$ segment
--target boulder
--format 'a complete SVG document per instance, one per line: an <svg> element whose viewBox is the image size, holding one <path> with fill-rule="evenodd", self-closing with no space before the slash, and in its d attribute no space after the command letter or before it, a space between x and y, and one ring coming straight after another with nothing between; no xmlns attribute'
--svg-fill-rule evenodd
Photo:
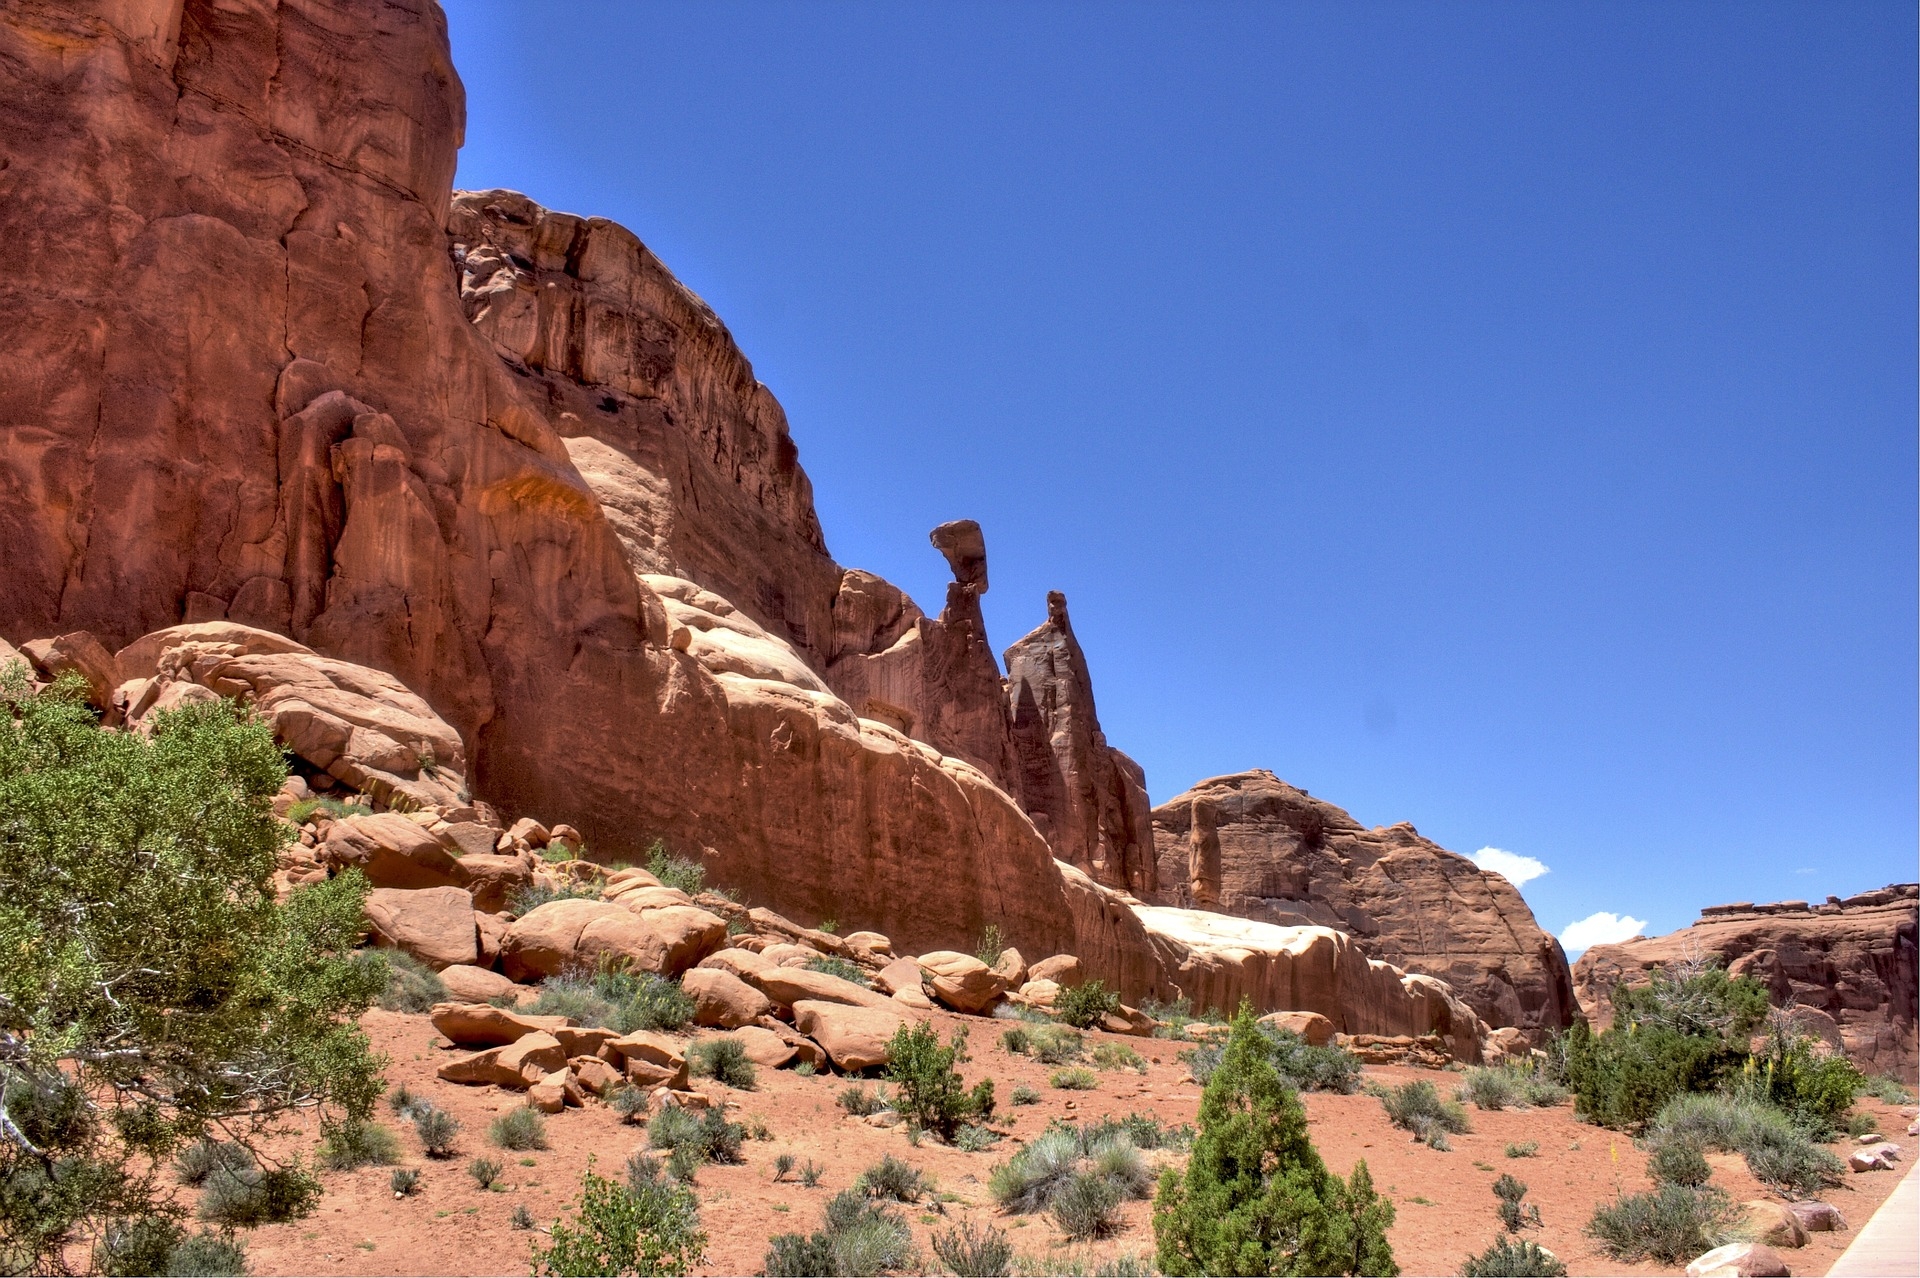
<svg viewBox="0 0 1920 1278"><path fill-rule="evenodd" d="M611 1052L606 1046L621 1036L618 1031L603 1027L589 1027L564 1026L547 1030L561 1045L570 1059L582 1056L602 1056Z"/></svg>
<svg viewBox="0 0 1920 1278"><path fill-rule="evenodd" d="M1796 1214L1786 1205L1773 1200L1751 1200L1741 1204L1741 1235L1772 1247L1797 1248L1805 1246L1809 1233Z"/></svg>
<svg viewBox="0 0 1920 1278"><path fill-rule="evenodd" d="M1782 1258L1769 1247L1761 1243L1736 1243L1713 1249L1692 1261L1685 1270L1689 1278L1788 1278L1791 1271Z"/></svg>
<svg viewBox="0 0 1920 1278"><path fill-rule="evenodd" d="M953 951L935 951L920 956L918 962L927 975L927 986L935 999L957 1011L982 1015L1005 996L1007 981L977 957Z"/></svg>
<svg viewBox="0 0 1920 1278"><path fill-rule="evenodd" d="M710 969L724 971L751 983L752 976L772 970L776 965L765 960L757 953L748 949L729 947L708 955L696 965L696 969Z"/></svg>
<svg viewBox="0 0 1920 1278"><path fill-rule="evenodd" d="M643 965L647 970L669 975L677 974L698 963L702 958L724 944L727 935L725 920L703 909L685 905L642 909L640 917L656 939L657 951L651 951Z"/></svg>
<svg viewBox="0 0 1920 1278"><path fill-rule="evenodd" d="M1851 1170L1857 1173L1894 1170L1897 1159L1897 1151L1895 1147L1884 1145L1855 1149L1847 1155L1847 1164Z"/></svg>
<svg viewBox="0 0 1920 1278"><path fill-rule="evenodd" d="M436 1075L443 1081L460 1084L479 1085L522 1086L523 1081L517 1071L509 1070L499 1064L500 1055L507 1049L503 1047L493 1047L445 1062L437 1068Z"/></svg>
<svg viewBox="0 0 1920 1278"><path fill-rule="evenodd" d="M812 1039L797 1031L793 1027L770 1016L761 1019L756 1027L774 1034L795 1051L794 1064L810 1064L817 1070L828 1068L829 1060L824 1050Z"/></svg>
<svg viewBox="0 0 1920 1278"><path fill-rule="evenodd" d="M1007 989L1017 989L1028 980L1028 967L1019 950L1010 947L1002 950L997 961L992 966L993 972L1003 980Z"/></svg>
<svg viewBox="0 0 1920 1278"><path fill-rule="evenodd" d="M451 822L436 833L464 860L470 857L491 857L495 855L501 831L492 826L478 821ZM510 858L520 864L523 870L530 875L531 867L518 856Z"/></svg>
<svg viewBox="0 0 1920 1278"><path fill-rule="evenodd" d="M451 1000L469 1004L487 1004L494 998L513 995L525 988L517 985L502 974L473 965L452 965L441 970L439 976Z"/></svg>
<svg viewBox="0 0 1920 1278"><path fill-rule="evenodd" d="M529 1034L546 1033L571 1026L573 1021L566 1017L528 1015L485 1004L463 1003L440 1003L431 1008L429 1019L436 1031L453 1043L463 1046L508 1045Z"/></svg>
<svg viewBox="0 0 1920 1278"><path fill-rule="evenodd" d="M578 1056L570 1059L569 1066L580 1087L593 1095L605 1097L615 1090L625 1081L622 1073L606 1061L596 1056Z"/></svg>
<svg viewBox="0 0 1920 1278"><path fill-rule="evenodd" d="M507 915L480 912L476 910L474 918L478 948L477 966L491 968L498 963L501 950L513 920Z"/></svg>
<svg viewBox="0 0 1920 1278"><path fill-rule="evenodd" d="M528 1089L526 1102L528 1106L544 1114L557 1114L563 1111L567 1102L566 1085L570 1077L568 1071L563 1069L547 1073L531 1084Z"/></svg>
<svg viewBox="0 0 1920 1278"><path fill-rule="evenodd" d="M544 847L549 841L550 835L546 827L538 821L530 817L518 819L506 832L506 837L512 842L525 844L531 847Z"/></svg>
<svg viewBox="0 0 1920 1278"><path fill-rule="evenodd" d="M1280 1011L1261 1017L1259 1021L1297 1034L1311 1046L1323 1046L1331 1042L1336 1032L1333 1022L1325 1016L1315 1012L1300 1012Z"/></svg>
<svg viewBox="0 0 1920 1278"><path fill-rule="evenodd" d="M797 1055L797 1048L779 1034L757 1025L745 1025L734 1029L726 1036L740 1043L747 1059L756 1065L768 1068L779 1068L793 1061Z"/></svg>
<svg viewBox="0 0 1920 1278"><path fill-rule="evenodd" d="M526 889L532 883L533 873L531 863L518 856L467 853L460 856L458 862L464 884L473 895L475 909L492 915L507 909L516 894ZM453 842L449 833L443 830L441 836L457 851L460 845Z"/></svg>
<svg viewBox="0 0 1920 1278"><path fill-rule="evenodd" d="M1079 957L1068 954L1059 954L1042 960L1030 966L1027 975L1027 982L1050 981L1063 988L1077 986L1084 983L1088 978Z"/></svg>
<svg viewBox="0 0 1920 1278"><path fill-rule="evenodd" d="M364 908L376 945L400 950L436 970L455 965L472 966L479 956L472 898L466 889L457 887L410 889L377 888L368 893Z"/></svg>
<svg viewBox="0 0 1920 1278"><path fill-rule="evenodd" d="M925 975L918 961L910 956L892 959L872 977L873 988L887 994L897 994L904 990L922 992Z"/></svg>
<svg viewBox="0 0 1920 1278"><path fill-rule="evenodd" d="M1820 1201L1787 1202L1786 1206L1807 1233L1820 1232L1843 1231L1848 1228L1845 1218L1836 1207Z"/></svg>
<svg viewBox="0 0 1920 1278"><path fill-rule="evenodd" d="M858 961L875 965L883 965L894 957L890 938L880 933L871 931L856 931L843 938L850 953Z"/></svg>
<svg viewBox="0 0 1920 1278"><path fill-rule="evenodd" d="M576 852L584 846L584 838L577 829L568 824L562 823L553 826L548 835L547 841L548 845L562 844Z"/></svg>
<svg viewBox="0 0 1920 1278"><path fill-rule="evenodd" d="M784 942L779 942L768 946L760 952L762 958L775 965L782 967L804 967L823 956L820 951L815 950L811 947Z"/></svg>
<svg viewBox="0 0 1920 1278"><path fill-rule="evenodd" d="M766 995L727 971L710 968L695 968L685 972L681 979L682 989L694 1000L696 1024L707 1026L731 1028L750 1025L771 1009L772 1004Z"/></svg>
<svg viewBox="0 0 1920 1278"><path fill-rule="evenodd" d="M676 1090L685 1089L688 1081L688 1067L684 1052L675 1040L654 1032L637 1031L610 1041L605 1047L623 1063L626 1076L630 1082L643 1087L665 1086Z"/></svg>
<svg viewBox="0 0 1920 1278"><path fill-rule="evenodd" d="M849 1073L886 1064L888 1045L897 1031L909 1022L907 1018L894 1012L877 1008L804 999L793 1005L795 1027L816 1041L838 1069Z"/></svg>
<svg viewBox="0 0 1920 1278"><path fill-rule="evenodd" d="M1057 982L1050 980L1029 980L1021 986L1018 992L1021 1000L1030 1006L1041 1008L1049 1008L1053 1006L1062 988Z"/></svg>
<svg viewBox="0 0 1920 1278"><path fill-rule="evenodd" d="M825 954L846 958L850 952L847 943L837 935L822 930L805 928L769 909L755 906L747 914L749 925L756 934L806 946Z"/></svg>
<svg viewBox="0 0 1920 1278"><path fill-rule="evenodd" d="M466 877L460 862L440 839L400 813L388 812L361 816L351 816L331 822L320 854L325 862L336 869L358 868L375 888L399 888L416 889L464 885Z"/></svg>
<svg viewBox="0 0 1920 1278"><path fill-rule="evenodd" d="M562 899L542 904L512 924L501 947L501 970L517 981L539 980L573 969L591 969L605 960L641 970L671 976L698 960L704 952L725 938L725 922L699 909L684 907L634 912L618 904L586 899Z"/></svg>
<svg viewBox="0 0 1920 1278"><path fill-rule="evenodd" d="M517 1075L529 1085L556 1071L563 1071L569 1058L566 1050L555 1035L541 1030L523 1036L501 1048L496 1063L501 1070Z"/></svg>
<svg viewBox="0 0 1920 1278"><path fill-rule="evenodd" d="M51 638L28 641L21 646L20 653L28 659L42 677L50 681L65 673L76 673L87 684L87 700L103 713L114 711L113 694L124 678L114 657L91 632L81 630Z"/></svg>
<svg viewBox="0 0 1920 1278"><path fill-rule="evenodd" d="M1101 1027L1111 1033L1145 1037L1150 1037L1159 1024L1154 1018L1134 1008L1121 1004L1114 1011L1103 1014Z"/></svg>
<svg viewBox="0 0 1920 1278"><path fill-rule="evenodd" d="M776 1005L791 1007L803 1000L823 1001L885 1010L895 1006L887 996L839 977L803 968L771 967L744 977Z"/></svg>

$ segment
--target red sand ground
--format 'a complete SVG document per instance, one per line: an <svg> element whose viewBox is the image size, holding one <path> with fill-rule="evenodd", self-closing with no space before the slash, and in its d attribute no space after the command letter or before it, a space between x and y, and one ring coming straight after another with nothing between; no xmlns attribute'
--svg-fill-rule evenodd
<svg viewBox="0 0 1920 1278"><path fill-rule="evenodd" d="M1150 1204L1129 1203L1120 1236L1089 1246L1068 1246L1046 1216L1006 1217L996 1211L985 1187L991 1169L1055 1117L1084 1119L1139 1110L1171 1123L1195 1121L1199 1095L1169 1041L1088 1035L1132 1046L1150 1061L1148 1071L1101 1070L1098 1090L1072 1093L1048 1086L1051 1069L1000 1049L1001 1022L940 1015L941 1028L969 1025L973 1059L962 1068L967 1080L992 1076L1013 1136L971 1155L844 1116L835 1101L847 1080L762 1069L754 1092L703 1085L728 1097L731 1118L762 1120L773 1138L746 1143L744 1165L704 1167L696 1181L709 1248L702 1274L759 1273L771 1234L816 1229L826 1200L890 1152L932 1176L945 1196L939 1211L903 1209L931 1266L930 1234L966 1218L1007 1229L1017 1248L1016 1272L1047 1273L1124 1252L1152 1257ZM316 1216L256 1231L247 1240L255 1274L508 1274L528 1272L531 1234L510 1227L512 1208L524 1202L543 1226L569 1209L590 1156L602 1173L617 1176L630 1153L645 1146L645 1135L601 1105L548 1118L549 1150L522 1155L492 1148L484 1133L493 1116L520 1103L513 1092L440 1083L433 1074L448 1050L424 1018L374 1011L363 1019L377 1049L392 1056L388 1080L429 1096L464 1124L458 1156L443 1162L425 1159L410 1126L394 1123L405 1150L402 1164L422 1171L418 1193L396 1201L385 1166L323 1175L326 1192ZM1624 1137L1574 1121L1571 1108L1472 1113L1473 1132L1452 1138L1452 1153L1434 1152L1391 1127L1372 1096L1311 1094L1305 1100L1314 1141L1330 1168L1344 1175L1363 1156L1379 1189L1398 1206L1390 1240L1404 1274L1456 1274L1464 1257L1485 1247L1499 1231L1490 1184L1508 1170L1527 1183L1545 1224L1528 1234L1560 1256L1574 1274L1679 1272L1651 1264L1624 1267L1598 1250L1579 1232L1596 1204L1649 1185L1643 1155ZM1827 1196L1857 1226L1893 1191L1899 1173L1854 1175ZM1785 1254L1795 1274L1823 1274L1853 1235L1815 1234L1807 1247ZM1768 1196L1737 1156L1715 1156L1714 1181L1737 1201ZM772 1180L774 1158L786 1151L825 1168L817 1189ZM483 1153L505 1163L504 1191L478 1190L465 1169L469 1159ZM1370 1068L1367 1076L1390 1084L1425 1076L1450 1093L1451 1075L1401 1068ZM1862 1100L1900 1144L1909 1119L1891 1107ZM1037 1106L1008 1106L1012 1087L1024 1083L1043 1094ZM1538 1157L1509 1160L1504 1146L1526 1139L1539 1143ZM1163 1164L1180 1157L1158 1152L1148 1157Z"/></svg>

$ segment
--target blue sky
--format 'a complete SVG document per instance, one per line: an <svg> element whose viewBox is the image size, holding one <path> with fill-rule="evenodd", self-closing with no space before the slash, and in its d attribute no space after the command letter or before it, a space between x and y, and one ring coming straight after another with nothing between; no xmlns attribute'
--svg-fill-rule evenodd
<svg viewBox="0 0 1920 1278"><path fill-rule="evenodd" d="M984 602L997 648L1041 622L1047 589L1066 590L1110 739L1144 764L1156 803L1208 775L1264 766L1376 825L1406 820L1451 849L1501 848L1548 866L1523 891L1551 931L1604 911L1670 930L1710 903L1842 895L1916 876L1916 31L1913 5L1018 5L518 4L450 0L454 55L470 97L460 184L519 188L548 206L624 222L718 310L788 412L836 559L881 573L937 607L947 572L925 535L936 522L972 516L986 529L993 587Z"/></svg>

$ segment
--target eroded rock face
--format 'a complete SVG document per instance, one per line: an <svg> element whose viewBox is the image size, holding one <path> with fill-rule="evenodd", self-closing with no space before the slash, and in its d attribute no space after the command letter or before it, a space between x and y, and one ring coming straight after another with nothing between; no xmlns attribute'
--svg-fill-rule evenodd
<svg viewBox="0 0 1920 1278"><path fill-rule="evenodd" d="M1557 939L1540 928L1520 895L1506 880L1419 836L1410 825L1365 829L1345 812L1260 770L1210 779L1152 810L1162 902L1207 909L1286 927L1323 926L1348 932L1362 952L1408 971L1442 979L1490 1026L1515 1026L1530 1032L1569 1025L1575 1009L1569 969Z"/></svg>
<svg viewBox="0 0 1920 1278"><path fill-rule="evenodd" d="M1791 1002L1811 1012L1816 1033L1822 1017L1830 1018L1845 1053L1868 1072L1892 1072L1909 1079L1920 1066L1920 1038L1916 1029L1916 1002L1920 1000L1920 964L1916 963L1917 918L1920 914L1920 885L1901 884L1815 905L1800 901L1760 905L1744 903L1706 908L1695 924L1667 935L1590 948L1573 967L1574 981L1581 1008L1597 1030L1612 1023L1612 991L1622 980L1637 984L1650 969L1709 955L1718 957L1733 974L1752 976L1767 986L1776 1005Z"/></svg>
<svg viewBox="0 0 1920 1278"><path fill-rule="evenodd" d="M1143 769L1108 743L1099 725L1087 661L1072 630L1063 593L1049 592L1047 621L1005 651L1012 734L1017 764L1013 779L1014 792L1059 857L1083 869L1097 881L1151 901L1157 896L1157 870L1150 810Z"/></svg>

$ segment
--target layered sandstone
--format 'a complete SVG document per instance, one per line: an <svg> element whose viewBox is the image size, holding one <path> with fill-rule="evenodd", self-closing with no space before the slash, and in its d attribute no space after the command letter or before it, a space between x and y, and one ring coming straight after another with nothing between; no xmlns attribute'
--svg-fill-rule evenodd
<svg viewBox="0 0 1920 1278"><path fill-rule="evenodd" d="M1574 985L1582 1010L1597 1029L1612 1023L1612 992L1621 982L1638 983L1649 970L1712 957L1734 974L1751 976L1766 985L1776 1006L1793 1006L1809 1028L1837 1039L1850 1058L1870 1072L1891 1072L1911 1081L1920 1063L1920 1038L1916 1029L1916 1003L1920 1001L1920 964L1916 964L1916 936L1920 921L1920 885L1903 884L1811 905L1803 900L1766 904L1741 903L1704 908L1698 921L1671 934L1590 948L1573 967Z"/></svg>
<svg viewBox="0 0 1920 1278"><path fill-rule="evenodd" d="M1569 1025L1575 1009L1568 964L1556 938L1541 929L1519 894L1507 880L1423 838L1408 824L1368 830L1343 811L1261 770L1210 779L1152 810L1161 900L1166 904L1205 909L1285 927L1327 926L1348 933L1363 953L1408 971L1444 980L1487 1024L1536 1031Z"/></svg>

